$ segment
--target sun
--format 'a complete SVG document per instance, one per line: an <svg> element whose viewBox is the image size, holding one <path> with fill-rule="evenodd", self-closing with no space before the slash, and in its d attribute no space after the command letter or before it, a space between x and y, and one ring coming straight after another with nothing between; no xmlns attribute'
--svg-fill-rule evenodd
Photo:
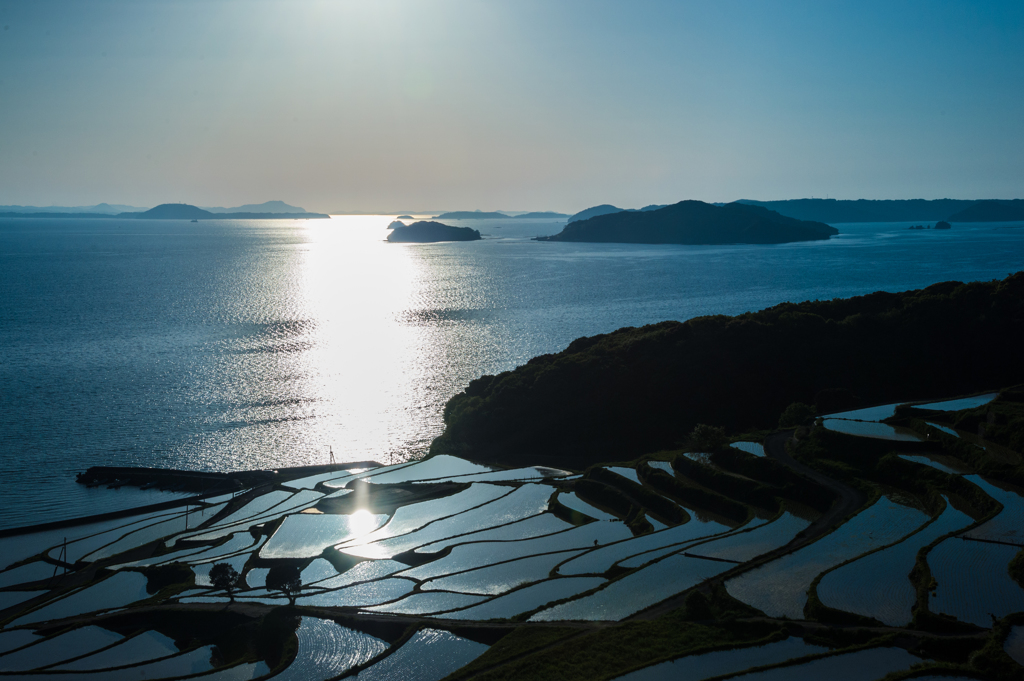
<svg viewBox="0 0 1024 681"><path fill-rule="evenodd" d="M359 537L375 530L378 526L378 519L375 515L364 509L360 509L349 516L349 526L352 538Z"/></svg>

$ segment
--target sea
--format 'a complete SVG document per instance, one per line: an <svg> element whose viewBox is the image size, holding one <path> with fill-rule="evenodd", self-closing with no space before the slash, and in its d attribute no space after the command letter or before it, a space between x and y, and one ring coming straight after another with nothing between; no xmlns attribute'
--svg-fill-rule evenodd
<svg viewBox="0 0 1024 681"><path fill-rule="evenodd" d="M259 469L362 460L394 463L422 456L442 429L444 403L478 376L511 370L537 355L561 351L575 338L667 320L759 310L776 304L918 288L944 280L997 280L1024 268L1024 223L955 224L951 231L910 230L911 223L837 224L840 234L827 241L777 245L689 246L536 242L530 237L558 233L565 220L452 220L481 231L482 241L432 244L393 244L385 241L392 216L338 216L322 220L249 220L0 219L0 530L155 503L175 496L158 490L85 488L74 477L94 464L216 471Z"/></svg>

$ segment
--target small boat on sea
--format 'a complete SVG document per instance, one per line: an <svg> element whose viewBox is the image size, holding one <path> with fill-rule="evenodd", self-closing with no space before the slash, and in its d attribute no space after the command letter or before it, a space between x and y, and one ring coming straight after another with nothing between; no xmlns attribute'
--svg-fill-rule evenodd
<svg viewBox="0 0 1024 681"><path fill-rule="evenodd" d="M198 221L198 220L194 218L190 221L193 223L197 223Z"/></svg>

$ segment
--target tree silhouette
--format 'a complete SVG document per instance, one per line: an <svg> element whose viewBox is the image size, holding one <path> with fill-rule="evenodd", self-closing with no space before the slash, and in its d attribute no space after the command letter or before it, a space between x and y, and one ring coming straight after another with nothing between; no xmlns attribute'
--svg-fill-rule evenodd
<svg viewBox="0 0 1024 681"><path fill-rule="evenodd" d="M230 601L233 602L234 598L234 591L239 581L240 577L239 573L228 563L217 563L210 570L209 577L212 584L215 588L225 590L229 596Z"/></svg>
<svg viewBox="0 0 1024 681"><path fill-rule="evenodd" d="M270 569L267 575L266 582L266 588L269 590L280 591L288 598L291 605L295 604L296 595L301 589L301 577L299 568L294 566L278 566Z"/></svg>

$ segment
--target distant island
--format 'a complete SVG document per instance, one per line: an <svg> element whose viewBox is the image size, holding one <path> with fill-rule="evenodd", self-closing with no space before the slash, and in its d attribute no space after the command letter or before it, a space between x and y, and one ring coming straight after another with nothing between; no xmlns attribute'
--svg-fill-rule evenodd
<svg viewBox="0 0 1024 681"><path fill-rule="evenodd" d="M473 219L508 219L512 216L499 212L486 212L478 210L474 211L459 211L447 212L437 216L433 219L446 219L450 220Z"/></svg>
<svg viewBox="0 0 1024 681"><path fill-rule="evenodd" d="M258 204L247 204L240 206L231 208L215 207L205 207L204 209L214 213L277 213L292 214L307 213L307 211L301 207L293 206L279 200L273 200Z"/></svg>
<svg viewBox="0 0 1024 681"><path fill-rule="evenodd" d="M924 221L973 222L1024 221L1024 200L970 200L948 199L871 200L801 199L766 201L742 199L734 203L758 206L774 211L784 216L796 219L828 223L856 223ZM570 223L601 215L630 211L647 211L656 210L665 206L653 205L638 209L623 209L607 203L583 210L569 218Z"/></svg>
<svg viewBox="0 0 1024 681"><path fill-rule="evenodd" d="M189 204L161 204L147 211L136 213L120 213L113 217L120 218L153 219L217 220L228 219L327 219L331 216L325 214L304 212L300 213L246 212L220 213L214 213Z"/></svg>
<svg viewBox="0 0 1024 681"><path fill-rule="evenodd" d="M910 230L929 230L933 229L938 230L948 230L952 229L952 225L948 222L944 221L938 221L934 226L914 225L907 228Z"/></svg>
<svg viewBox="0 0 1024 681"><path fill-rule="evenodd" d="M540 212L531 212L520 214L513 216L517 219L551 219L566 218L570 216L567 214L550 211L544 211Z"/></svg>
<svg viewBox="0 0 1024 681"><path fill-rule="evenodd" d="M395 218L399 220L404 219L411 219L409 220L415 219L413 216L407 215L401 215Z"/></svg>
<svg viewBox="0 0 1024 681"><path fill-rule="evenodd" d="M558 235L534 238L539 241L599 242L662 244L769 244L817 240L826 240L839 231L823 223L797 220L760 207L735 203L718 206L698 201L683 201L673 205L648 211L626 211L609 213L569 223Z"/></svg>
<svg viewBox="0 0 1024 681"><path fill-rule="evenodd" d="M949 217L949 222L990 222L1013 221L1024 221L1024 200L1017 199L1013 200L993 200L979 201L959 212Z"/></svg>
<svg viewBox="0 0 1024 681"><path fill-rule="evenodd" d="M480 231L466 227L455 227L432 221L420 221L408 225L395 221L388 228L392 230L387 238L387 242L406 243L427 243L451 241L470 241L481 240Z"/></svg>
<svg viewBox="0 0 1024 681"><path fill-rule="evenodd" d="M133 208L128 206L113 206L109 204L99 204L95 206L74 208L54 207L43 209L21 206L0 206L0 217L81 219L89 218L181 219L194 220L229 219L323 219L331 217L326 214L308 212L301 208L292 206L280 201L271 201L261 204L249 204L235 208L212 208L206 209L188 204L162 204L151 209L117 210L123 208Z"/></svg>
<svg viewBox="0 0 1024 681"><path fill-rule="evenodd" d="M63 206L50 206L44 207L16 205L0 205L0 214L7 215L12 213L45 214L49 215L70 214L81 215L85 217L103 217L112 215L122 212L137 212L146 210L146 208L117 204L101 203L91 206L77 206L73 207Z"/></svg>
<svg viewBox="0 0 1024 681"><path fill-rule="evenodd" d="M940 199L936 200L913 199L909 200L866 200L804 199L773 201L757 201L742 199L736 203L760 206L797 219L834 223L923 221L945 220L976 202L973 200Z"/></svg>
<svg viewBox="0 0 1024 681"><path fill-rule="evenodd" d="M579 212L569 217L568 222L574 222L587 219L601 215L623 212L637 212L637 209L624 209L608 204L603 204L598 206L592 207ZM651 205L643 207L638 211L643 212L655 210L666 207L666 205Z"/></svg>

